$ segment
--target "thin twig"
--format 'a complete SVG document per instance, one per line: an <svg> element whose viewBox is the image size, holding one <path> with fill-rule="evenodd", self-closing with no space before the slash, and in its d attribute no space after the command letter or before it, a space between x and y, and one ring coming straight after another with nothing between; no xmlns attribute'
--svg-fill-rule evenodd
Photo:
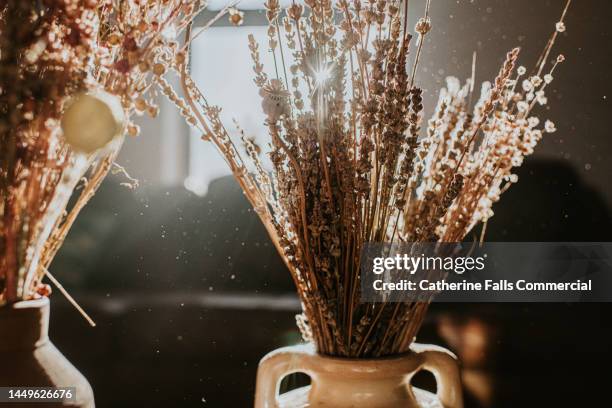
<svg viewBox="0 0 612 408"><path fill-rule="evenodd" d="M75 308L81 315L90 325L92 327L96 327L96 323L93 320L76 301L67 291L59 281L45 268L44 269L45 275L64 296Z"/></svg>

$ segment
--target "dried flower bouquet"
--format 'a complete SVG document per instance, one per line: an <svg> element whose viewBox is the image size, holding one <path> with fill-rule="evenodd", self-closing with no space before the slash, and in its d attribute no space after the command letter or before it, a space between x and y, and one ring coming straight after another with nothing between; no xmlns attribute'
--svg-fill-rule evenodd
<svg viewBox="0 0 612 408"><path fill-rule="evenodd" d="M163 83L169 60L180 59L184 53L175 38L205 5L202 1L164 0L137 1L49 0L38 1L4 0L0 2L0 163L0 305L47 294L50 287L41 283L45 274L53 279L47 269L78 214L110 170L123 171L114 161L123 141L123 134L138 135L138 127L129 121L133 114L145 112L151 116L157 116L155 83ZM81 191L72 197L78 186Z"/></svg>
<svg viewBox="0 0 612 408"><path fill-rule="evenodd" d="M266 228L293 277L305 312L296 319L305 339L314 343L321 354L363 358L407 352L426 314L427 303L361 303L359 289L360 254L365 242L457 242L491 217L491 206L517 178L512 172L534 148L544 134L556 131L552 122L541 123L533 110L547 103L545 92L564 56L549 57L557 35L564 30L565 10L533 71L517 65L519 49L510 50L493 83L483 83L479 98L473 105L474 77L462 86L456 78L450 78L423 133L422 90L415 79L425 37L430 30L429 2L412 35L407 28L408 2L385 0L354 1L306 0L306 7L294 3L283 13L277 0L266 1L269 47L276 63L274 74L268 74L261 63L259 46L251 35L249 43L269 135L272 170L267 172L260 157L260 147L242 134L243 150L230 136L219 117L220 109L207 101L191 79L185 60L176 61L175 67L181 74L185 99L177 101L183 115L220 151ZM290 53L294 62L286 65Z"/></svg>

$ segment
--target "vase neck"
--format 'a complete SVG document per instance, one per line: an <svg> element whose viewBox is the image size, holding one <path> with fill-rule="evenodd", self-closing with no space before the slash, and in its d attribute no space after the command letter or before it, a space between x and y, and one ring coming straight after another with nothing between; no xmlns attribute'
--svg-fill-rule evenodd
<svg viewBox="0 0 612 408"><path fill-rule="evenodd" d="M313 407L326 406L331 406L339 408L360 406L375 407L417 407L409 382L412 377L420 368L421 360L417 354L408 353L397 356L373 359L347 359L328 357L316 354L309 358L304 370L311 378L312 385L309 394L309 400Z"/></svg>
<svg viewBox="0 0 612 408"><path fill-rule="evenodd" d="M49 311L49 302L48 298L35 299L37 300L22 301L0 307L0 352L7 351L20 351L31 350L39 347L48 341Z"/></svg>

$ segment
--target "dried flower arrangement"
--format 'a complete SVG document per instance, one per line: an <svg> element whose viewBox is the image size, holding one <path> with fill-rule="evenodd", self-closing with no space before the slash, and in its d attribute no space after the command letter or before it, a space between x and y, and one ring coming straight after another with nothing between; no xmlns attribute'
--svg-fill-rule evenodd
<svg viewBox="0 0 612 408"><path fill-rule="evenodd" d="M548 61L557 34L564 31L565 10L533 71L517 65L519 49L510 50L493 84L483 83L480 98L473 105L474 77L461 86L458 80L450 77L422 136L422 90L415 81L425 36L430 30L429 3L415 27L416 45L407 28L408 2L385 0L354 1L306 0L306 7L293 3L282 18L278 0L266 1L269 47L275 58L275 75L269 77L260 61L259 46L251 35L249 44L270 138L271 173L264 168L259 147L242 134L243 151L230 136L219 116L220 108L208 103L190 77L185 59L175 63L180 74L186 100L177 101L183 115L220 151L266 228L293 277L305 312L296 319L306 341L313 341L321 354L361 358L406 353L424 319L428 303L360 303L359 284L360 253L366 242L459 242L478 224L487 225L493 203L518 178L512 172L534 148L544 134L556 131L551 121L540 127L540 120L532 114L535 107L547 104L545 91L558 64L564 60L562 54ZM285 53L291 53L295 62L286 66Z"/></svg>
<svg viewBox="0 0 612 408"><path fill-rule="evenodd" d="M155 83L163 83L169 60L180 59L184 52L175 39L205 5L202 1L164 0L137 1L49 0L34 2L2 0L0 6L0 168L0 305L48 294L51 288L41 282L45 275L56 282L47 269L65 238L77 215L94 193L109 171L125 171L113 162L122 144L124 135L136 136L140 130L130 120L134 113L146 113L153 117L157 115ZM77 188L80 192L72 197Z"/></svg>

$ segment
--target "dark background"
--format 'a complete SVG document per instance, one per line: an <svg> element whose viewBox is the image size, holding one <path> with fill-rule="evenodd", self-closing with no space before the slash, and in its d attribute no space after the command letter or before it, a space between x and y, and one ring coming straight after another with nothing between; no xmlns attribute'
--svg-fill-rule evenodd
<svg viewBox="0 0 612 408"><path fill-rule="evenodd" d="M251 407L257 361L274 348L299 341L293 318L299 309L287 271L282 266L255 214L251 211L234 181L229 177L213 182L206 197L197 197L180 186L162 186L153 174L143 170L154 161L156 133L144 134L145 139L130 141L120 162L142 181L136 192L119 185L122 180L111 176L81 215L51 269L97 322L97 328L90 328L56 291L52 299L51 338L92 383L98 407ZM520 182L503 196L487 229L489 241L610 241L612 189L610 185L612 139L609 134L611 49L610 42L612 3L602 0L574 1L567 18L567 35L562 35L557 48L568 60L557 72L549 100L550 110L540 115L556 122L558 132L545 138L536 154L519 171ZM612 308L610 304L433 304L417 341L446 345L461 357L467 407L568 407L606 404L611 376L605 369L612 363ZM507 50L521 44L524 64L535 61L562 9L563 1L495 0L454 1L440 0L432 4L433 29L424 56L422 77L430 107L445 75L469 76L473 49L478 50L478 80L492 79ZM431 386L431 378L424 376L417 379L422 386ZM410 2L420 14L422 2Z"/></svg>

